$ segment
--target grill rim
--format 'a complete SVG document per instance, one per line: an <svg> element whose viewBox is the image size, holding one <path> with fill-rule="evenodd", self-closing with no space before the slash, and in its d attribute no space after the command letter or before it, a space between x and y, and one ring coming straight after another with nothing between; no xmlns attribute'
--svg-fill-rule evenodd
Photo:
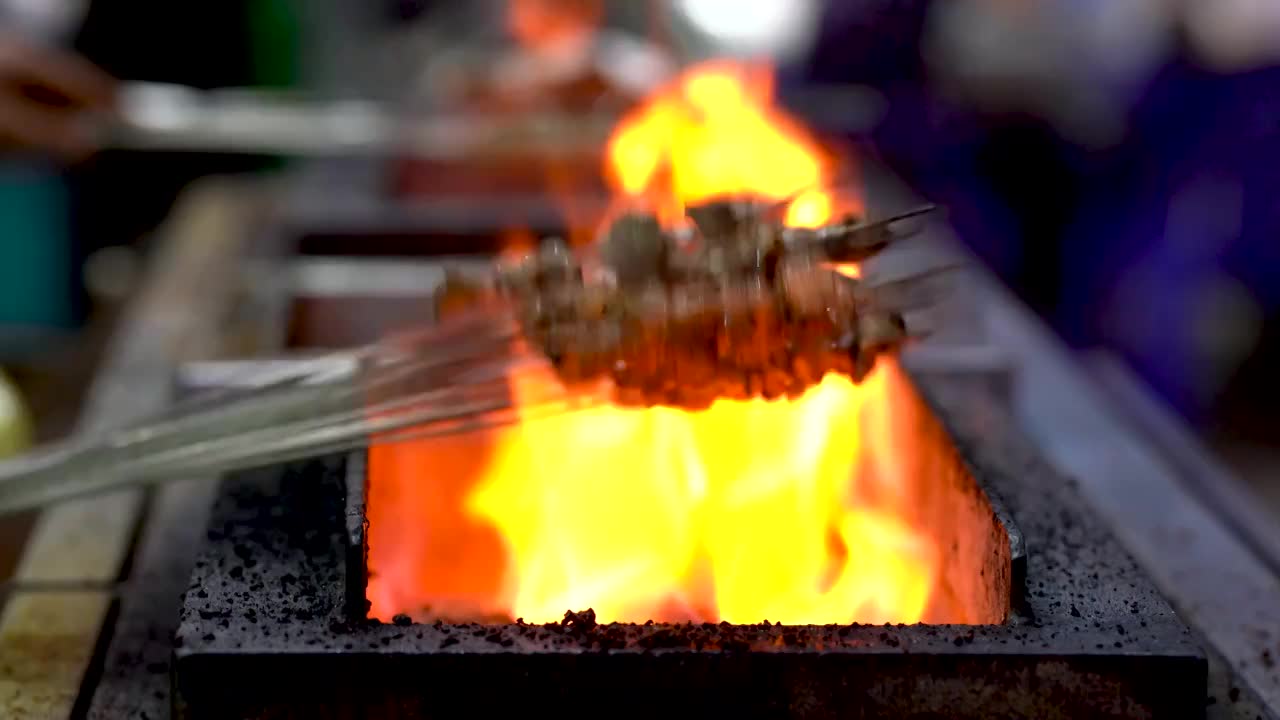
<svg viewBox="0 0 1280 720"><path fill-rule="evenodd" d="M746 653L693 647L646 649L635 646L605 651L581 641L547 644L536 637L543 627L376 624L353 617L348 569L354 538L364 531L362 514L340 497L331 520L331 546L322 567L337 580L326 585L328 611L305 621L279 622L263 617L261 622L245 626L236 613L250 581L221 593L231 626L188 591L174 655L175 706L186 712L177 717L203 717L210 708L248 712L252 707L314 708L319 699L354 708L461 702L490 710L518 696L523 707L537 700L568 714L587 713L584 697L527 686L533 676L550 685L572 677L611 677L609 667L630 667L622 658L648 658L650 672L666 667L673 674L663 679L675 697L686 697L694 683L715 678L713 686L700 686L726 702L744 707L790 708L805 698L819 704L818 716L857 708L870 716L894 716L944 688L964 688L946 710L951 717L989 717L992 698L1032 715L1052 701L1059 712L1065 706L1119 716L1118 708L1186 714L1187 708L1203 708L1207 660L1182 623L1107 530L1090 514L1072 484L1042 461L986 385L962 377L911 373L913 383L971 471L981 478L994 510L1009 518L1035 519L1009 543L1020 542L1025 576L1031 584L1063 572L1059 558L1085 554L1071 579L1053 589L1069 601L1061 604L1034 595L1033 586L1007 623L987 626L746 626L778 643L766 643ZM220 556L226 561L235 540L225 534L237 521L235 502L227 502L238 487L277 487L289 469L267 468L226 480L192 589L214 586ZM330 493L342 493L353 476L346 457L325 459ZM1086 541L1080 549L1058 537L1070 528L1043 531L1062 512ZM756 679L765 668L781 669L789 680L762 686ZM493 662L480 680L465 683L459 669ZM305 672L313 681L302 686L261 680ZM1147 623L1142 631L1105 624L1119 616ZM241 705L229 709L225 690L229 681L238 688ZM1046 496L1037 505L1017 483L1035 485ZM803 646L787 646L784 634L809 631ZM1159 692L1144 685L1142 678L1158 672ZM510 681L529 692L492 692ZM659 707L645 696L632 701L638 707ZM1039 683L1041 693L1026 696L1026 682ZM1040 555L1026 555L1025 548L1034 541ZM672 627L634 628L638 634ZM260 632L270 620L270 639ZM362 666L384 670L371 676Z"/></svg>

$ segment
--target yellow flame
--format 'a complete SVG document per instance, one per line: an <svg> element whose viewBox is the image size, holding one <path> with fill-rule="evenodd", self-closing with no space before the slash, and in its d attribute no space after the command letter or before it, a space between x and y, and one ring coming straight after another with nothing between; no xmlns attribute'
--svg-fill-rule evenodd
<svg viewBox="0 0 1280 720"><path fill-rule="evenodd" d="M857 459L861 408L868 400L884 401L885 384L875 375L861 388L843 377L831 376L797 401L721 401L703 412L605 407L559 417L530 420L504 432L485 478L468 500L468 510L498 529L512 557L509 584L511 613L533 621L558 620L568 608L593 607L602 619L712 619L743 623L767 619L789 623L916 622L925 610L932 570L928 547L891 516L852 506L850 500ZM515 398L538 391L517 380ZM673 608L691 609L690 617L667 617Z"/></svg>
<svg viewBox="0 0 1280 720"><path fill-rule="evenodd" d="M750 196L781 202L800 193L788 206L786 218L790 225L810 227L826 223L833 213L834 200L823 186L829 171L824 153L794 120L772 107L772 78L767 69L716 60L691 69L664 91L623 120L608 144L606 172L619 192L631 198L642 197L658 208L664 220L680 218L684 205L727 196Z"/></svg>
<svg viewBox="0 0 1280 720"><path fill-rule="evenodd" d="M557 416L532 418L483 434L415 444L375 445L370 452L370 597L373 615L384 618L430 604L434 612L491 613L535 622L557 620L569 609L592 607L603 621L688 620L795 623L919 622L928 610L939 565L928 530L909 526L902 504L912 493L883 491L909 481L876 454L889 451L888 410L894 401L893 364L878 367L860 386L833 374L796 400L719 401L702 412L605 406ZM791 201L785 218L797 226L827 222L837 199L820 187L826 176L821 154L794 123L769 107L769 78L726 64L698 67L621 124L609 147L610 175L624 195L643 195L668 211L682 211L682 204L732 194ZM508 380L517 408L542 393L537 380L522 376ZM856 492L867 465L876 468L875 505Z"/></svg>

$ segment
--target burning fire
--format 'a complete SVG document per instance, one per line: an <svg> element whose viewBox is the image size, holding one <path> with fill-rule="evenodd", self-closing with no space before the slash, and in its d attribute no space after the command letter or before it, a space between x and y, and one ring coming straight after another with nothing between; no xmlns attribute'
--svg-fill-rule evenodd
<svg viewBox="0 0 1280 720"><path fill-rule="evenodd" d="M797 402L719 402L704 412L692 413L669 409L630 410L608 407L519 424L497 443L489 471L468 498L466 510L496 527L510 548L513 573L508 589L512 613L535 621L559 619L567 608L592 606L605 619L727 620L731 622L842 623L855 619L873 622L920 620L929 596L929 551L910 529L889 515L860 508L852 501L863 407L871 397L883 396L884 384L878 376L865 388L833 375ZM517 400L538 390L517 379L512 390Z"/></svg>
<svg viewBox="0 0 1280 720"><path fill-rule="evenodd" d="M779 621L791 624L919 622L930 615L939 573L938 550L911 510L916 495L896 457L891 415L900 380L896 366L884 362L861 386L833 374L796 401L720 401L702 412L605 406L554 416L524 417L514 425L482 433L414 443L376 445L370 449L370 598L373 616L385 619L402 612L451 618L521 618L534 623L561 619L566 610L593 607L602 621ZM802 226L828 220L838 201L821 187L828 176L822 155L795 123L769 107L768 76L722 64L695 69L620 125L609 146L609 169L621 192L679 214L683 204L734 194L788 200L787 221ZM527 407L544 378L512 376L509 388L517 407Z"/></svg>
<svg viewBox="0 0 1280 720"><path fill-rule="evenodd" d="M774 79L769 68L728 62L713 62L691 69L631 116L626 118L610 140L607 172L616 189L628 198L642 198L670 222L683 217L683 205L729 196L751 196L770 201L789 201L784 220L793 227L816 227L829 221L835 209L835 198L823 187L830 181L830 164L823 151L794 120L771 106Z"/></svg>

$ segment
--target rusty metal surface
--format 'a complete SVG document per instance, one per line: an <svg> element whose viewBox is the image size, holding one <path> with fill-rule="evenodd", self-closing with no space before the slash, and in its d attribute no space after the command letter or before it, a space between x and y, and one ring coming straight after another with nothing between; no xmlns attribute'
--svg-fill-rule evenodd
<svg viewBox="0 0 1280 720"><path fill-rule="evenodd" d="M556 710L559 717L736 714L753 717L1142 717L1200 717L1206 700L1206 661L1187 631L1128 556L1082 505L1074 483L1045 466L983 384L921 375L921 386L967 462L1018 522L1028 546L1026 598L1008 623L991 626L745 626L595 625L586 618L555 626L386 625L348 622L348 556L351 540L342 457L311 466L246 473L229 481L214 512L209 542L194 571L175 650L179 718L357 716L366 712L388 717L434 717Z"/></svg>

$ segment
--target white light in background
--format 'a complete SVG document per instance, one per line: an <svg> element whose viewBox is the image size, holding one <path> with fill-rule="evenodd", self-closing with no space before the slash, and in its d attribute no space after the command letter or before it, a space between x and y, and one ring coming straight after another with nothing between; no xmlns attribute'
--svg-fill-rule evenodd
<svg viewBox="0 0 1280 720"><path fill-rule="evenodd" d="M1187 4L1185 10L1187 17L1186 25L1192 46L1217 69L1225 71L1238 71L1252 69L1276 61L1280 56L1280 4L1273 0L1215 0L1211 2L1192 2Z"/></svg>
<svg viewBox="0 0 1280 720"><path fill-rule="evenodd" d="M97 299L117 302L125 300L136 285L139 272L139 260L136 249L126 246L109 246L93 252L86 260L82 270L84 283L89 293Z"/></svg>
<svg viewBox="0 0 1280 720"><path fill-rule="evenodd" d="M87 13L87 0L0 0L0 26L10 22L18 33L31 36L35 39L48 42L64 40L78 28Z"/></svg>
<svg viewBox="0 0 1280 720"><path fill-rule="evenodd" d="M804 50L813 39L817 26L819 6L815 0L676 0L675 5L678 12L699 32L728 52L779 57L791 56Z"/></svg>

